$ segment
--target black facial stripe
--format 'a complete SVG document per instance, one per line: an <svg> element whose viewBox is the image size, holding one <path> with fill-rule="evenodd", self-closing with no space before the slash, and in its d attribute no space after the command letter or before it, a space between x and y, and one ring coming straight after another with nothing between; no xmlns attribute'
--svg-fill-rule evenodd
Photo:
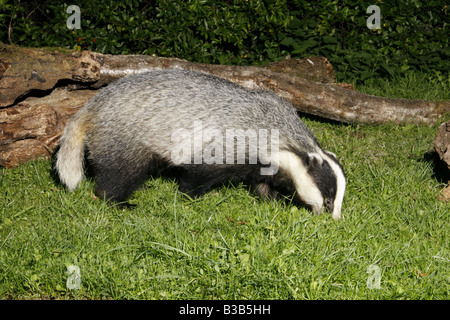
<svg viewBox="0 0 450 320"><path fill-rule="evenodd" d="M321 192L325 199L330 199L334 200L336 195L336 189L337 181L336 176L328 162L325 159L322 164L318 163L312 163L308 168L308 172L317 186Z"/></svg>
<svg viewBox="0 0 450 320"><path fill-rule="evenodd" d="M333 162L337 165L338 165L342 172L345 178L345 176L346 176L343 168L341 164L334 154L331 153L325 150L324 149L325 154L327 154Z"/></svg>

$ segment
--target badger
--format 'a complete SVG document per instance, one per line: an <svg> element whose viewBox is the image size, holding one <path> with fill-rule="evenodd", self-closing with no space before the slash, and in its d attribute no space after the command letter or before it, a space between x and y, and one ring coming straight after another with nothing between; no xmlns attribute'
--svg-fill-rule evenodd
<svg viewBox="0 0 450 320"><path fill-rule="evenodd" d="M178 182L180 192L192 198L199 197L212 189L228 183L246 185L263 199L285 199L297 206L306 207L318 215L326 210L335 218L340 218L346 183L344 171L335 154L322 149L318 141L300 119L293 105L267 90L250 90L224 79L205 73L174 69L166 69L141 72L119 79L104 88L84 105L69 121L60 140L55 159L55 168L61 182L72 192L85 177L85 162L93 174L96 184L95 195L127 207L130 195L149 178L161 175L173 178Z"/></svg>

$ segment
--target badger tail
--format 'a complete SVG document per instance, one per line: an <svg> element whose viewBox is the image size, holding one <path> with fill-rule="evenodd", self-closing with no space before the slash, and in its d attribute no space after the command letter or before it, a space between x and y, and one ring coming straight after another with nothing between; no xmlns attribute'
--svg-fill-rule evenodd
<svg viewBox="0 0 450 320"><path fill-rule="evenodd" d="M63 134L59 143L59 149L56 156L55 168L58 174L60 181L72 192L84 178L84 158L85 144L84 142L89 123L89 113L84 109L82 109L75 114L66 126Z"/></svg>

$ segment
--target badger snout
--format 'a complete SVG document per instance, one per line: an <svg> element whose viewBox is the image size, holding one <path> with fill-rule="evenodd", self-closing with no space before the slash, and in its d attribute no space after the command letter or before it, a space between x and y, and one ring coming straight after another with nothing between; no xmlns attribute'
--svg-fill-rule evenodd
<svg viewBox="0 0 450 320"><path fill-rule="evenodd" d="M325 199L324 202L324 206L325 210L329 213L333 213L334 209L334 201L331 199Z"/></svg>

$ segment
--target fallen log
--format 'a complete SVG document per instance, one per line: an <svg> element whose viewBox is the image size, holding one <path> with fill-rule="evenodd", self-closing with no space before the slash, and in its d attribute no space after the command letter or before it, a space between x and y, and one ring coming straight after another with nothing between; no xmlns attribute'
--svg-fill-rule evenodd
<svg viewBox="0 0 450 320"><path fill-rule="evenodd" d="M448 169L450 173L450 120L445 123L441 124L438 130L436 137L434 141L434 146L435 150L439 156L440 159L447 165L447 169ZM447 187L442 191L438 197L439 200L444 201L450 201L450 180Z"/></svg>
<svg viewBox="0 0 450 320"><path fill-rule="evenodd" d="M0 108L13 105L22 99L23 97L41 95L46 92L50 92L60 82L66 80L71 80L88 84L98 80L101 62L95 60L96 55L87 51L80 52L71 50L56 48L37 49L29 48L23 48L2 44L0 41Z"/></svg>
<svg viewBox="0 0 450 320"><path fill-rule="evenodd" d="M358 92L349 87L333 83L334 76L331 64L324 58L308 58L300 60L302 64L295 59L287 69L291 72L287 73L278 72L284 69L275 63L260 67L250 66L232 66L199 64L177 59L146 56L120 56L104 55L99 79L94 86L106 84L114 80L127 75L157 68L175 68L199 71L209 73L229 80L250 89L265 89L272 90L281 97L289 101L301 112L340 122L378 124L390 122L431 124L436 122L443 114L450 112L450 101L434 101L399 99L395 99L372 96ZM316 65L318 70L323 70L319 75L308 73L308 77L303 72L308 64L312 66ZM294 72L296 63L303 66L298 73ZM311 79L320 79L320 83Z"/></svg>
<svg viewBox="0 0 450 320"><path fill-rule="evenodd" d="M59 88L54 90L47 96L41 98L31 97L11 107L0 109L0 166L7 167L14 167L34 158L41 157L49 158L55 148L64 129L67 120L85 103L94 95L98 92L94 90L82 90L70 91L65 88Z"/></svg>
<svg viewBox="0 0 450 320"><path fill-rule="evenodd" d="M439 120L445 112L450 112L450 102L398 99L390 99L363 94L345 85L335 83L333 68L326 58L320 57L312 57L300 60L288 59L261 66L233 66L200 64L174 58L136 55L107 55L86 51L81 52L63 49L35 49L14 47L0 43L0 166L12 167L38 156L50 156L69 117L102 87L117 79L131 74L154 69L175 68L194 70L209 73L229 80L251 89L266 89L271 90L292 103L301 112L343 122L371 123L375 124L393 121L399 123L419 123L432 124Z"/></svg>
<svg viewBox="0 0 450 320"><path fill-rule="evenodd" d="M36 90L50 90L60 81L72 81L84 87L98 88L126 75L161 68L176 68L203 71L229 80L251 89L269 89L291 102L301 112L343 122L371 123L375 124L393 121L397 123L434 123L445 113L450 111L450 101L432 101L382 98L365 94L335 84L333 68L325 58L315 57L298 60L290 59L261 66L234 66L201 64L173 58L137 55L107 55L86 51L55 50L19 48L0 44L0 108L14 104L17 100Z"/></svg>

